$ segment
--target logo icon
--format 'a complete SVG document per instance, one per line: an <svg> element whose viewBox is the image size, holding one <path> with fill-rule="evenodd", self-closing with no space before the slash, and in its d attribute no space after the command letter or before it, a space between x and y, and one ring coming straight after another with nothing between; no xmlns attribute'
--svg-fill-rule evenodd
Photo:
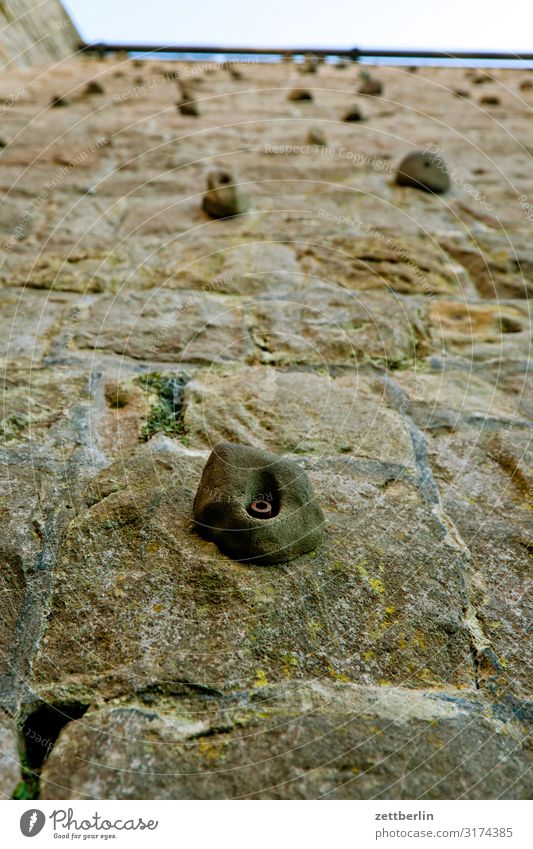
<svg viewBox="0 0 533 849"><path fill-rule="evenodd" d="M46 820L45 814L41 811L37 809L30 809L23 814L20 819L20 828L23 835L27 837L32 837L38 834L44 827Z"/></svg>

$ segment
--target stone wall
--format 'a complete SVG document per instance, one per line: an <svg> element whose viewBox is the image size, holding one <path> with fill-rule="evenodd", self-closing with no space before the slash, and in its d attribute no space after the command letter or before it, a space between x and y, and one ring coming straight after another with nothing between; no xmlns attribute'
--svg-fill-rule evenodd
<svg viewBox="0 0 533 849"><path fill-rule="evenodd" d="M68 57L79 48L80 37L69 16L60 0L45 0L37 3L33 0L4 0L0 5L0 64L5 69L13 66L24 67L55 62Z"/></svg>
<svg viewBox="0 0 533 849"><path fill-rule="evenodd" d="M240 77L219 67L82 57L40 73L12 70L2 81L5 106L0 161L0 353L2 360L0 535L0 697L2 701L2 792L21 798L526 798L532 792L526 769L530 718L532 490L531 297L533 285L530 73L502 70L487 76L461 69L375 69L385 86L381 98L357 97L358 69L323 66L305 78L290 64L245 66ZM285 453L307 471L326 517L325 542L314 551L278 567L235 563L197 535L191 523L194 494L211 448L223 439ZM441 197L394 184L395 167L406 152L430 145L439 148L450 167L451 189ZM247 215L213 221L201 210L207 171L216 164L236 177L251 202ZM198 117L178 113L177 69L197 103ZM341 120L357 100L365 120L355 124ZM311 89L312 101L287 100L296 86ZM324 131L325 147L306 142L311 128Z"/></svg>

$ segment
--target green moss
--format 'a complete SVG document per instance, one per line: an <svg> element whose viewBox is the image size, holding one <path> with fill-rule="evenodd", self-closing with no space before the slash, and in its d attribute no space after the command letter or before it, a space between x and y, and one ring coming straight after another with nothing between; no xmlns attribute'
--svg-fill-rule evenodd
<svg viewBox="0 0 533 849"><path fill-rule="evenodd" d="M254 687L260 687L268 685L268 679L266 674L263 669L256 669L256 675L254 683Z"/></svg>
<svg viewBox="0 0 533 849"><path fill-rule="evenodd" d="M182 436L185 432L183 417L184 413L182 403L183 389L188 379L183 375L167 376L157 373L142 375L137 379L139 385L146 391L149 408L146 421L141 431L140 438L146 442L154 435L160 432L170 436Z"/></svg>
<svg viewBox="0 0 533 849"><path fill-rule="evenodd" d="M24 801L38 799L40 788L40 775L31 769L28 764L25 752L21 751L19 755L22 771L22 779L17 785L12 796L12 800L22 800Z"/></svg>

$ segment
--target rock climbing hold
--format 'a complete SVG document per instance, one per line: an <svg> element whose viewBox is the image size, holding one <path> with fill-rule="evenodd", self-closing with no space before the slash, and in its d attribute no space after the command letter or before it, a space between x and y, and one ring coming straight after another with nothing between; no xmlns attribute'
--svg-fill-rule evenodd
<svg viewBox="0 0 533 849"><path fill-rule="evenodd" d="M216 169L210 172L207 177L207 191L204 196L202 205L204 210L210 217L218 219L232 217L246 212L248 208L248 202L246 197L240 190L234 177L228 171Z"/></svg>
<svg viewBox="0 0 533 849"><path fill-rule="evenodd" d="M396 184L402 186L408 186L434 193L443 193L450 187L450 180L447 166L441 157L429 151L417 151L407 155L400 164L396 176Z"/></svg>
<svg viewBox="0 0 533 849"><path fill-rule="evenodd" d="M501 102L499 97L494 95L486 95L481 97L479 101L481 105L500 105Z"/></svg>
<svg viewBox="0 0 533 849"><path fill-rule="evenodd" d="M97 81L90 81L87 85L85 89L85 94L90 95L100 95L105 93L103 86Z"/></svg>
<svg viewBox="0 0 533 849"><path fill-rule="evenodd" d="M363 75L363 79L358 91L361 94L369 96L377 96L382 94L383 90L383 86L381 81L371 77L367 74L368 75Z"/></svg>
<svg viewBox="0 0 533 849"><path fill-rule="evenodd" d="M52 97L50 104L51 107L65 107L70 105L70 101L66 98L58 95Z"/></svg>
<svg viewBox="0 0 533 849"><path fill-rule="evenodd" d="M288 101L313 101L313 95L308 89L297 88L290 91L287 97Z"/></svg>
<svg viewBox="0 0 533 849"><path fill-rule="evenodd" d="M185 100L176 104L177 107L180 113L184 115L198 117L200 113L199 112L196 102L191 100Z"/></svg>
<svg viewBox="0 0 533 849"><path fill-rule="evenodd" d="M313 54L305 54L303 63L299 65L299 69L300 73L316 73L319 65L318 57Z"/></svg>
<svg viewBox="0 0 533 849"><path fill-rule="evenodd" d="M359 122L365 120L358 106L353 106L344 116L342 121L349 122Z"/></svg>
<svg viewBox="0 0 533 849"><path fill-rule="evenodd" d="M221 443L213 450L203 471L193 507L195 525L201 536L217 545L222 552L235 560L267 565L288 561L317 547L321 540L324 528L324 518L305 471L293 461L262 450L230 443Z"/></svg>
<svg viewBox="0 0 533 849"><path fill-rule="evenodd" d="M320 128L313 127L308 130L307 137L307 143L319 146L327 146L327 140L324 131Z"/></svg>

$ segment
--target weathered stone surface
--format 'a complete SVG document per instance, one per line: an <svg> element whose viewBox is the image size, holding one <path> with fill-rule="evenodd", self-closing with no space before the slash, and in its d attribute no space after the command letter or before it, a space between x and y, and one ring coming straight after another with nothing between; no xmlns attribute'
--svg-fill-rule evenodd
<svg viewBox="0 0 533 849"><path fill-rule="evenodd" d="M20 768L16 723L3 714L0 714L0 798L5 799L11 797L20 779Z"/></svg>
<svg viewBox="0 0 533 849"><path fill-rule="evenodd" d="M529 673L533 661L531 642L528 636L532 613L531 554L533 543L531 512L533 503L532 446L531 428L509 427L504 430L483 434L478 433L452 434L438 438L431 447L432 459L443 495L443 504L467 547L472 569L472 600L483 628L486 645L481 645L478 661L480 681L496 694L513 690L524 700L529 696Z"/></svg>
<svg viewBox="0 0 533 849"><path fill-rule="evenodd" d="M383 388L369 376L346 374L333 377L324 372L286 371L256 366L212 369L208 374L199 374L186 385L184 424L189 444L198 448L207 449L224 439L246 442L257 447L280 453L326 456L345 455L388 463L398 463L413 467L411 442L408 427L403 419L386 400Z"/></svg>
<svg viewBox="0 0 533 849"><path fill-rule="evenodd" d="M37 72L6 67L0 86L4 104L0 166L0 314L2 367L0 538L0 702L8 715L5 750L15 755L18 733L43 699L67 721L39 778L25 774L16 796L130 798L318 798L524 798L532 794L525 770L525 734L530 717L530 590L533 387L530 348L531 234L533 178L526 148L531 123L515 70L494 70L506 126L454 93L465 79L462 70L430 67L413 76L390 66L379 69L388 100L365 98L366 122L344 123L349 80L328 64L320 65L310 107L287 102L287 92L298 84L296 66L253 63L244 82L182 62L136 62L116 57L74 59ZM193 500L211 449L224 440L281 454L307 473L326 520L321 546L283 565L263 566L235 562L194 532ZM452 190L442 198L395 185L400 140L412 149L436 150L450 166ZM237 175L251 202L248 214L213 220L202 210L207 167ZM194 121L175 110L177 71L186 98L202 105ZM9 760L1 790L9 796L19 781ZM327 131L327 146L305 138L310 125ZM47 108L56 94L70 101L68 108ZM104 90L99 96L85 93L92 81ZM29 742L18 734L23 762Z"/></svg>
<svg viewBox="0 0 533 849"><path fill-rule="evenodd" d="M528 359L531 346L531 321L529 312L522 303L493 303L486 300L483 303L439 300L431 304L429 316L432 328L432 337L436 349L460 355L466 359L483 360L506 359L510 361Z"/></svg>
<svg viewBox="0 0 533 849"><path fill-rule="evenodd" d="M102 350L129 357L150 361L205 362L242 359L246 339L241 325L243 308L242 302L209 294L167 292L162 288L148 294L135 292L119 294L115 297L103 297L89 305L81 312L78 326L72 342L73 349Z"/></svg>
<svg viewBox="0 0 533 849"><path fill-rule="evenodd" d="M0 24L2 35L0 46L0 57L3 67L13 65L24 67L55 62L69 58L78 48L80 37L64 7L59 0L45 0L36 6L31 0L5 0L0 7Z"/></svg>
<svg viewBox="0 0 533 849"><path fill-rule="evenodd" d="M530 234L513 233L512 242L506 235L493 232L483 232L469 238L463 237L446 240L444 247L469 273L480 295L487 298L531 298L533 294L533 257Z"/></svg>
<svg viewBox="0 0 533 849"><path fill-rule="evenodd" d="M377 799L502 798L527 798L529 786L521 777L528 771L523 732L518 722L505 723L505 706L493 705L488 712L478 700L470 700L460 691L425 695L396 688L366 687L304 681L298 688L263 686L223 704L207 692L194 702L186 686L169 686L159 699L160 709L154 709L155 690L145 689L134 702L116 703L87 715L63 731L57 751L52 753L44 771L42 797L48 799L134 799L142 797L147 782L162 799L369 799Z"/></svg>

